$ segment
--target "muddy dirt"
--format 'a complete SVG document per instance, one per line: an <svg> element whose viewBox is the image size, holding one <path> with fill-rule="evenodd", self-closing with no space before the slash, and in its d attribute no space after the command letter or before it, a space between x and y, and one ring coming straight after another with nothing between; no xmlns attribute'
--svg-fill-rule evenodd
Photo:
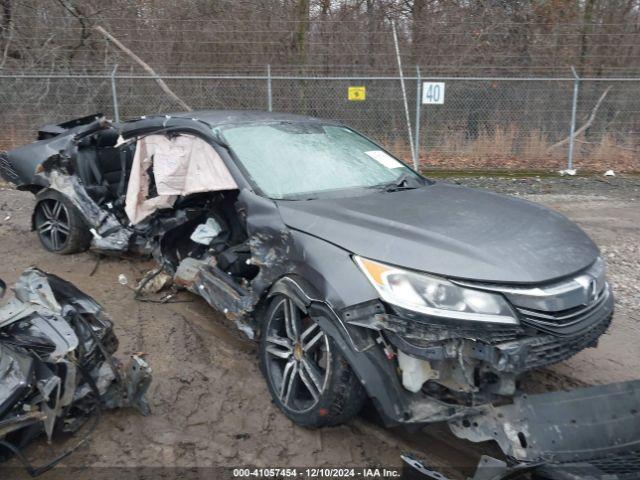
<svg viewBox="0 0 640 480"><path fill-rule="evenodd" d="M172 467L183 473L214 466L399 466L401 453L412 449L439 467L467 467L477 462L480 447L454 439L439 425L422 432L386 431L365 415L344 426L309 431L293 425L272 404L257 364L256 347L200 298L183 291L175 299L179 303L163 304L136 301L129 287L118 284L118 275L125 274L132 285L154 264L145 261L104 258L96 265L97 257L90 253L61 257L43 251L29 225L33 202L32 195L0 186L0 247L3 254L0 277L10 284L31 264L66 278L97 299L114 320L120 343L119 355L122 359L135 352L144 352L155 373L149 396L152 414L146 418L127 410L105 413L90 442L62 462L65 468L52 470L43 478L97 478L98 472L110 472L109 467L148 467ZM534 391L634 379L640 370L640 192L638 180L615 178L616 183L595 181L576 187L574 183L531 179L522 184L500 179L450 179L459 182L519 195L544 204L576 220L601 247L608 266L609 277L617 297L617 308L611 330L603 337L598 348L584 351L569 361L530 376L525 384ZM26 448L26 455L37 463L74 443L78 438L60 439L51 446L42 440ZM82 466L105 467L85 471ZM8 465L17 466L13 459Z"/></svg>

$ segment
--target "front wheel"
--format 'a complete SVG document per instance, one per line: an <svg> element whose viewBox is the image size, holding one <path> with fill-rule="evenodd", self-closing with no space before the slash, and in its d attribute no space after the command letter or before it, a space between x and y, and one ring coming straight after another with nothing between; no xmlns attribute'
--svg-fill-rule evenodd
<svg viewBox="0 0 640 480"><path fill-rule="evenodd" d="M56 191L51 191L39 199L34 211L33 224L41 243L46 250L60 254L69 254L84 251L90 246L91 234L75 206L63 195Z"/></svg>
<svg viewBox="0 0 640 480"><path fill-rule="evenodd" d="M279 295L274 297L265 315L260 346L260 354L261 366L274 402L285 415L299 425L307 427L318 427L341 424L349 420L359 412L367 395L358 379L332 339L324 332L316 322L287 297Z"/></svg>

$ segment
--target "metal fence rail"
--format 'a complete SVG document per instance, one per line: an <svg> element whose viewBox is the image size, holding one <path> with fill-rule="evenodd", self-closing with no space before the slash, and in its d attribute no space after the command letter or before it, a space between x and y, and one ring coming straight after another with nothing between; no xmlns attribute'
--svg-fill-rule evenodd
<svg viewBox="0 0 640 480"><path fill-rule="evenodd" d="M409 163L413 149L418 154L421 167L454 169L483 168L518 169L562 169L640 171L640 78L578 78L573 76L544 78L456 77L432 77L416 74L405 77L415 144L409 141L399 76L294 76L272 75L266 66L264 75L195 75L163 76L163 80L178 96L195 109L254 109L292 112L340 120L380 142ZM7 149L33 140L38 126L100 111L111 117L130 118L146 114L176 111L180 108L159 89L154 77L142 75L120 75L115 70L101 75L0 75L0 149ZM445 102L440 105L421 105L421 90L423 81L445 82ZM355 86L365 87L365 100L349 101L348 89Z"/></svg>

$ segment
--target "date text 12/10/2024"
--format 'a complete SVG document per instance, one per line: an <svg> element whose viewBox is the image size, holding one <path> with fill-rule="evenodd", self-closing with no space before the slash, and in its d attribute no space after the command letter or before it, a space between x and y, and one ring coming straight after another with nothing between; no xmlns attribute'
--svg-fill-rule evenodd
<svg viewBox="0 0 640 480"><path fill-rule="evenodd" d="M251 478L326 478L340 479L345 478L401 478L401 469L397 468L378 467L374 468L365 467L361 468L305 467L307 468L233 468L232 473L233 477L238 479Z"/></svg>

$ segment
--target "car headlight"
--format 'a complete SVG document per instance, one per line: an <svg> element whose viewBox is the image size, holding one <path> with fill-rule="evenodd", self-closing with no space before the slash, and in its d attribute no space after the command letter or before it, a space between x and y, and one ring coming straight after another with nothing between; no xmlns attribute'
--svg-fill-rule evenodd
<svg viewBox="0 0 640 480"><path fill-rule="evenodd" d="M425 274L413 272L384 264L354 255L355 261L375 288L384 301L397 306L429 315L454 319L503 324L518 324L517 318L513 310L505 299L499 294L461 287L445 279Z"/></svg>

